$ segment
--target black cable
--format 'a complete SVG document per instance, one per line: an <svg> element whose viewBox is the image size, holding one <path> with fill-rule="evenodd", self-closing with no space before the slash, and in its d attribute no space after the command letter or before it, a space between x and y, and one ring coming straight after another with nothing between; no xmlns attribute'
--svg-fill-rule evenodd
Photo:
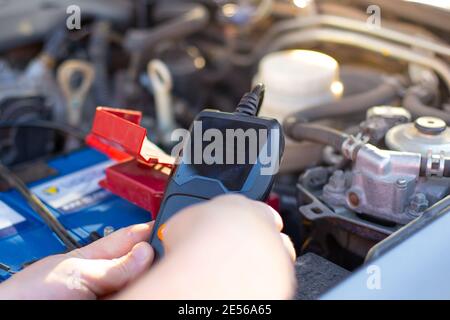
<svg viewBox="0 0 450 320"><path fill-rule="evenodd" d="M244 94L239 103L235 111L237 113L253 116L257 116L257 115L262 104L264 99L265 87L263 84L259 83L249 92Z"/></svg>
<svg viewBox="0 0 450 320"><path fill-rule="evenodd" d="M450 112L443 110L438 109L427 105L426 102L432 101L433 94L430 89L422 86L417 86L411 88L407 90L403 99L403 107L412 113L413 118L416 118L424 116L429 116L436 117L441 119L447 123L447 125L450 125Z"/></svg>
<svg viewBox="0 0 450 320"><path fill-rule="evenodd" d="M15 274L16 272L12 270L10 266L6 264L0 262L0 270L2 270L10 274L11 275Z"/></svg>
<svg viewBox="0 0 450 320"><path fill-rule="evenodd" d="M25 198L28 203L39 215L49 227L59 238L64 244L68 250L73 250L80 247L78 243L69 233L65 228L53 215L42 201L36 196L32 193L30 189L26 186L24 182L6 167L0 163L0 178L2 178L12 186Z"/></svg>
<svg viewBox="0 0 450 320"><path fill-rule="evenodd" d="M34 120L32 121L17 122L13 121L0 121L0 129L23 128L37 128L58 131L66 135L74 137L80 140L84 141L86 134L80 130L71 126L50 121L42 120Z"/></svg>
<svg viewBox="0 0 450 320"><path fill-rule="evenodd" d="M295 120L303 123L317 121L328 118L342 118L356 114L360 114L367 111L370 107L387 104L399 97L399 84L394 78L388 78L376 87L362 93L359 93L344 97L339 100L316 106L312 106L301 110L289 115L290 121Z"/></svg>
<svg viewBox="0 0 450 320"><path fill-rule="evenodd" d="M283 124L283 128L286 135L290 138L296 141L309 141L326 145L332 146L336 150L341 150L342 145L349 135L336 129L330 128L319 124L315 124L300 122L294 117L288 117Z"/></svg>

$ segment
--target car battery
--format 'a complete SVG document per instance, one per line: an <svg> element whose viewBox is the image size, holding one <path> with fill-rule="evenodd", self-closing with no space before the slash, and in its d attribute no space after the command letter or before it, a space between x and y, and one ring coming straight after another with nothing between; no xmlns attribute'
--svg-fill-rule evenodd
<svg viewBox="0 0 450 320"><path fill-rule="evenodd" d="M85 245L104 235L104 233L134 224L148 222L151 218L151 213L113 194L109 191L100 187L99 183L105 176L104 170L116 162L102 153L90 148L86 148L49 160L47 164L55 174L33 182L27 185L49 208L54 215L81 245ZM63 244L17 191L10 189L0 193L0 262L6 270L8 266L13 271L19 271L25 266L47 256L65 252L66 248ZM0 269L0 282L8 278L11 273Z"/></svg>

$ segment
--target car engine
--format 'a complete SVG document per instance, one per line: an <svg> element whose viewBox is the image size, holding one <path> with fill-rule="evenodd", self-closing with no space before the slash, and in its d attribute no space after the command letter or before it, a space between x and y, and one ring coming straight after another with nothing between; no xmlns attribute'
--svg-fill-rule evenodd
<svg viewBox="0 0 450 320"><path fill-rule="evenodd" d="M299 274L323 272L323 277L313 281L323 284L318 291L311 291L307 280L297 294L297 299L315 299L389 248L386 244L403 237L404 231L422 219L442 214L450 205L450 9L410 1L364 0L194 0L190 1L126 0L7 0L0 3L0 164L0 251L0 282L39 259L68 249L46 226L49 222L13 188L19 178L48 207L49 211L78 244L85 245L124 226L149 220L156 214L138 200L134 201L113 187L112 174L104 184L104 169L113 164L111 159L95 149L87 137L100 106L113 110L135 110L142 115L141 126L147 130L149 140L169 155L174 145L170 135L177 128L188 128L198 113L206 107L232 113L241 96L257 83L265 84L264 100L258 116L276 119L283 127L285 138L284 154L269 199L283 218L285 231L293 241L298 258L296 267ZM17 180L5 178L5 170L13 174ZM119 174L130 175L123 167Z"/></svg>

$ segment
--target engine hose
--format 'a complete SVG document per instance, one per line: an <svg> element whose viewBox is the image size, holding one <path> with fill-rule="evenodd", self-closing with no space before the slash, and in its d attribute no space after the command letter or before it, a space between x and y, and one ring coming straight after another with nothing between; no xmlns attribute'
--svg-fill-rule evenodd
<svg viewBox="0 0 450 320"><path fill-rule="evenodd" d="M369 91L369 90L373 89L381 84L386 80L386 76L382 73L373 69L350 66L342 66L339 71L341 82L343 83L345 90L345 96L349 96Z"/></svg>
<svg viewBox="0 0 450 320"><path fill-rule="evenodd" d="M331 128L316 124L312 124L295 121L297 119L288 117L283 123L283 127L286 135L290 138L297 141L301 141L305 140L331 146L332 147L337 150L341 150L342 144L349 136L341 131Z"/></svg>
<svg viewBox="0 0 450 320"><path fill-rule="evenodd" d="M441 119L447 123L447 125L450 125L450 112L448 112L434 108L425 104L424 101L429 100L431 95L430 91L426 88L421 86L417 86L408 90L405 94L403 101L403 107L407 109L412 115L415 118L423 116L429 116L436 117Z"/></svg>
<svg viewBox="0 0 450 320"><path fill-rule="evenodd" d="M135 75L137 71L146 63L145 58L158 42L172 39L183 38L204 29L209 22L209 11L202 5L190 3L186 4L181 3L179 8L182 13L166 22L154 28L146 29L134 29L127 32L125 37L124 46L134 57L129 72L131 75Z"/></svg>
<svg viewBox="0 0 450 320"><path fill-rule="evenodd" d="M178 17L173 18L167 22L160 25L155 28L147 29L136 29L128 31L125 37L125 41L124 45L130 52L137 51L144 51L154 46L159 41L168 39L181 38L201 30L206 26L209 21L209 14L206 8L201 5L190 5L185 8L190 8Z"/></svg>
<svg viewBox="0 0 450 320"><path fill-rule="evenodd" d="M283 124L286 135L290 138L297 141L306 140L316 142L334 147L336 149L340 151L343 141L349 136L339 131L319 125L308 123L328 118L341 117L363 112L373 106L385 104L399 97L399 82L392 78L384 78L382 82L376 87L365 92L351 95L340 100L317 106L306 108L287 117Z"/></svg>
<svg viewBox="0 0 450 320"><path fill-rule="evenodd" d="M302 122L308 122L320 120L326 118L343 117L357 113L365 112L369 108L378 105L388 104L399 97L399 83L392 78L388 78L376 87L366 92L356 94L328 103L318 106L309 107L295 113L290 116Z"/></svg>

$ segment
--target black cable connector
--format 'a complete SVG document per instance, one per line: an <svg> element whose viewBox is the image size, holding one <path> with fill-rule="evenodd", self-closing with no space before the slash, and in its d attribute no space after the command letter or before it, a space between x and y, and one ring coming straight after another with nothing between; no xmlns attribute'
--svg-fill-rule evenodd
<svg viewBox="0 0 450 320"><path fill-rule="evenodd" d="M241 99L235 111L235 113L245 114L251 116L257 116L264 99L265 87L263 83L259 83L249 92L245 94Z"/></svg>

